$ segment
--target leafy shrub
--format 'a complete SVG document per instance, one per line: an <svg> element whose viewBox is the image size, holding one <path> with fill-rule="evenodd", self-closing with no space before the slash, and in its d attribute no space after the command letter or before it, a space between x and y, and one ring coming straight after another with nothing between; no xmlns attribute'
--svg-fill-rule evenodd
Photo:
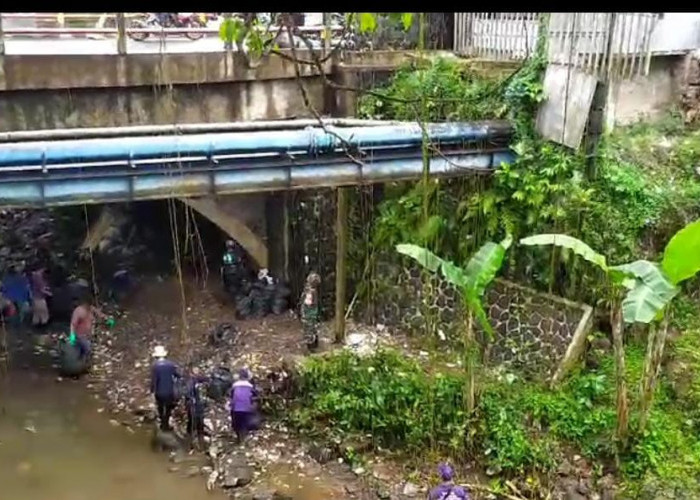
<svg viewBox="0 0 700 500"><path fill-rule="evenodd" d="M371 433L376 443L385 446L401 446L411 449L419 449L440 444L456 450L462 449L465 426L462 398L462 380L459 376L444 374L430 375L424 372L419 364L392 350L381 350L374 356L363 358L346 353L308 360L302 371L302 390L304 397L301 411L303 420L316 419L335 431L350 433Z"/></svg>
<svg viewBox="0 0 700 500"><path fill-rule="evenodd" d="M596 372L574 374L557 390L512 376L490 377L483 387L475 417L468 421L463 410L463 377L459 371L433 369L428 372L420 363L394 350L382 350L370 357L360 357L344 352L306 360L301 372L302 395L294 415L297 422L345 435L371 435L375 445L420 453L433 450L465 459L476 458L486 467L506 475L517 475L535 472L551 472L558 464L565 450L572 449L594 461L611 463L615 452L612 439L615 424L614 367L611 359L605 356ZM655 484L668 485L688 491L700 471L700 444L690 426L686 413L673 407L668 397L661 393L644 435L634 439L626 456L622 457L622 471L631 492L654 477ZM628 348L627 379L634 399L642 371L644 348L633 345Z"/></svg>

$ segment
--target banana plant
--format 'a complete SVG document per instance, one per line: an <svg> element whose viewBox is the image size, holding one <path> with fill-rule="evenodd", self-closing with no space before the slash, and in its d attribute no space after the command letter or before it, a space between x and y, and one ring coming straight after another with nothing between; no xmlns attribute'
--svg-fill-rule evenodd
<svg viewBox="0 0 700 500"><path fill-rule="evenodd" d="M693 277L700 271L700 219L687 225L676 233L667 244L664 253L661 264L661 269L672 285L677 286L684 281ZM660 370L668 329L669 315L665 314L659 329L653 322L649 329L647 348L642 383L640 389L640 432L644 431L653 402L653 397Z"/></svg>
<svg viewBox="0 0 700 500"><path fill-rule="evenodd" d="M607 267L604 257L591 249L585 243L565 235L539 235L521 240L521 244L550 244L566 247L594 263L607 272L614 282L621 285L628 290L622 302L622 316L625 322L649 324L646 354L640 392L640 410L639 433L644 432L653 401L653 397L660 370L668 329L669 315L664 313L669 304L678 292L678 287L682 282L695 276L700 270L700 219L687 225L675 234L666 246L660 266L645 260L640 260L627 264L611 267ZM621 328L613 323L613 340L616 347L616 359L621 355L624 364L624 353L617 352L622 347L620 338L616 342L615 337L616 330L621 332ZM656 325L660 319L662 325Z"/></svg>
<svg viewBox="0 0 700 500"><path fill-rule="evenodd" d="M412 258L428 271L440 274L459 291L466 311L463 329L464 361L467 376L466 380L465 397L467 412L471 414L475 407L476 393L475 380L476 354L473 323L475 318L489 338L493 337L494 333L483 304L483 296L488 285L492 282L502 265L506 253L512 242L512 238L509 234L501 243L487 242L471 257L464 268L458 266L452 262L441 258L426 248L411 244L400 244L396 246L397 252Z"/></svg>
<svg viewBox="0 0 700 500"><path fill-rule="evenodd" d="M629 408L625 374L625 359L623 337L625 323L650 323L661 315L664 309L677 293L677 289L657 264L644 260L616 266L609 266L604 255L597 252L579 239L564 234L540 234L521 239L520 244L528 246L555 246L568 249L601 269L613 285L613 303L611 309L611 321L614 353L615 357L615 373L617 400L617 415L616 436L622 447L626 445L629 427Z"/></svg>

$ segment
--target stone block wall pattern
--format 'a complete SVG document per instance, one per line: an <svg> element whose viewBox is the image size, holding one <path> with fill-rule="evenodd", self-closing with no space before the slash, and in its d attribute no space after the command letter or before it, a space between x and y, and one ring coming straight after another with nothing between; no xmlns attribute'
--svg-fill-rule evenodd
<svg viewBox="0 0 700 500"><path fill-rule="evenodd" d="M487 291L485 302L491 323L495 331L495 339L491 342L487 357L490 364L502 365L534 378L545 378L558 382L576 362L584 350L586 336L591 327L592 307L569 301L560 297L541 293L519 284L499 279ZM380 265L383 285L376 295L381 303L377 305L378 322L419 334L441 331L447 338L457 338L463 319L463 308L457 291L443 279L434 275L424 275L420 269L413 267L397 271L389 265Z"/></svg>

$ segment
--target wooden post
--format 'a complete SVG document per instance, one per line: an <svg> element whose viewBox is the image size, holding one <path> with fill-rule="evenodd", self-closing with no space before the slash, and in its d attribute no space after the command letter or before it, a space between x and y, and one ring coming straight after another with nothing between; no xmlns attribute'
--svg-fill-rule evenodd
<svg viewBox="0 0 700 500"><path fill-rule="evenodd" d="M119 55L126 55L126 29L125 16L123 12L119 12L121 13L116 13L117 40L117 50Z"/></svg>
<svg viewBox="0 0 700 500"><path fill-rule="evenodd" d="M326 57L330 51L332 34L331 29L331 13L327 12L323 12L323 21L324 29L323 34L324 34L323 38L324 46L323 56Z"/></svg>
<svg viewBox="0 0 700 500"><path fill-rule="evenodd" d="M346 291L346 258L348 233L347 226L348 204L348 187L339 187L337 190L337 210L336 233L336 279L335 292L336 296L335 309L335 339L336 343L342 343L345 338L345 313Z"/></svg>
<svg viewBox="0 0 700 500"><path fill-rule="evenodd" d="M284 258L284 278L287 284L290 282L290 275L289 271L290 261L290 228L289 205L289 191L284 191L283 196L283 236Z"/></svg>

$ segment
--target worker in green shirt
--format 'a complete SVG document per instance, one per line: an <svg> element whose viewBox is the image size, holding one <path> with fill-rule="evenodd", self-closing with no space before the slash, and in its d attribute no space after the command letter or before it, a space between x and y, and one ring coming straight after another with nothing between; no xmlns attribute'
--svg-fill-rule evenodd
<svg viewBox="0 0 700 500"><path fill-rule="evenodd" d="M222 259L221 275L224 289L235 295L239 285L240 272L239 259L236 253L235 242L232 240L226 240L226 247Z"/></svg>

